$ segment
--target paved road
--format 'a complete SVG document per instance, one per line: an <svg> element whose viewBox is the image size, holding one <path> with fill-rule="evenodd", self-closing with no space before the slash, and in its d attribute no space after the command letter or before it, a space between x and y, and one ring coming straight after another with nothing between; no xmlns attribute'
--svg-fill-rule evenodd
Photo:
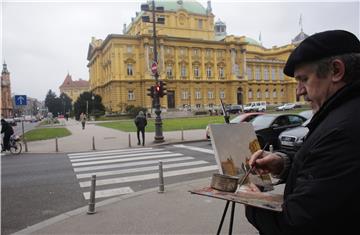
<svg viewBox="0 0 360 235"><path fill-rule="evenodd" d="M1 174L2 183L1 188L2 196L1 207L1 221L2 219L1 230L1 234L9 234L46 219L79 207L84 206L86 202L83 197L70 163L66 155L62 154L22 154L17 156L11 155L2 155L1 158L2 163Z"/></svg>
<svg viewBox="0 0 360 235"><path fill-rule="evenodd" d="M10 155L2 156L2 234L9 234L59 214L87 205L89 196L91 174L97 174L96 192L98 201L112 197L135 192L150 188L158 187L158 163L160 159L163 163L166 190L166 185L210 176L217 168L210 145L208 141L190 144L167 145L160 147L147 147L104 151L67 154L24 154L17 157Z"/></svg>
<svg viewBox="0 0 360 235"><path fill-rule="evenodd" d="M24 122L24 131L25 133L30 130L34 129L39 123L37 122L32 122L34 123L28 122ZM22 135L22 123L18 121L16 126L13 126L14 132L17 135Z"/></svg>

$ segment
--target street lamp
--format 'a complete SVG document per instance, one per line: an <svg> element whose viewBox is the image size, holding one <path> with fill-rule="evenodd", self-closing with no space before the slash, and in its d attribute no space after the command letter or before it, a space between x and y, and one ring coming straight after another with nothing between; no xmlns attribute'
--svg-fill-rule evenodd
<svg viewBox="0 0 360 235"><path fill-rule="evenodd" d="M91 96L92 102L92 116L94 116L94 101L95 97L92 93L92 98Z"/></svg>
<svg viewBox="0 0 360 235"><path fill-rule="evenodd" d="M142 4L141 6L141 10L147 12L152 12L152 21L151 21L149 16L142 16L142 21L145 22L152 23L153 25L153 39L154 53L154 57L152 67L152 71L155 78L155 87L156 87L160 86L159 81L159 76L157 68L158 60L157 47L156 24L164 24L165 22L165 18L163 17L158 17L156 21L156 18L155 13L160 13L164 12L164 7L155 7L155 2L156 1L152 0L151 6L151 10L149 4ZM156 118L155 119L155 134L154 141L155 143L164 142L164 137L162 131L161 109L160 108L160 96L159 92L155 91L153 96L155 109Z"/></svg>

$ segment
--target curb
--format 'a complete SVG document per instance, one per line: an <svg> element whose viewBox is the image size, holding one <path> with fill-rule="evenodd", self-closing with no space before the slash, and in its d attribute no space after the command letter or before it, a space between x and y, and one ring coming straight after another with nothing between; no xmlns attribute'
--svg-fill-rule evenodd
<svg viewBox="0 0 360 235"><path fill-rule="evenodd" d="M196 140L192 140L178 141L170 142L172 141L166 142L166 141L162 143L151 143L145 146L148 147L153 147L164 146L174 144L194 143L198 142L207 141L207 139L198 139ZM71 153L84 152L83 150L79 151L68 151L50 152L43 152L31 151L31 150L27 152L23 151L20 155L25 154L66 154ZM121 147L111 148L106 149L108 150L126 149L130 147L128 147L123 147L119 146ZM102 150L93 150L89 148L88 152L104 151ZM137 148L135 147L131 147L132 148Z"/></svg>
<svg viewBox="0 0 360 235"><path fill-rule="evenodd" d="M88 206L84 206L74 210L70 211L64 213L43 221L39 223L35 224L14 233L11 235L23 235L33 233L44 228L74 216L82 215L80 214L86 215L87 209L88 211ZM111 198L97 203L95 207L100 207L119 202L125 200L134 198L139 197L145 194L158 191L158 187L151 188L126 195L118 197ZM188 184L192 184L204 181L211 178L203 178L199 179L187 181L171 184L166 186L166 188L172 188Z"/></svg>

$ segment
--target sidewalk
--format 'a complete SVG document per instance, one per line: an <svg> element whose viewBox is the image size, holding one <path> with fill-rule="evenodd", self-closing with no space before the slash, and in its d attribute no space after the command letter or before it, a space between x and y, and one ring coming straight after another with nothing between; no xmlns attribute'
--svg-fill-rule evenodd
<svg viewBox="0 0 360 235"><path fill-rule="evenodd" d="M147 190L126 196L110 199L96 204L96 213L92 215L86 215L87 206L58 216L20 231L14 234L215 234L217 230L225 205L225 201L191 194L187 190L203 187L209 185L210 180L209 178L172 185L165 187L165 193L159 194L156 189ZM243 235L258 234L254 228L248 223L244 215L244 206L237 203L234 218L233 234L239 234ZM228 234L230 211L229 207L223 226L221 234Z"/></svg>
<svg viewBox="0 0 360 235"><path fill-rule="evenodd" d="M129 148L129 133L132 147L137 147L137 141L136 132L132 132L130 133L103 127L95 125L96 122L87 122L84 131L82 128L80 122L70 119L65 123L65 127L73 134L71 136L63 137L58 139L58 151L67 153L72 152L93 151L93 144L92 139L95 138L95 150L106 150L124 148ZM28 142L28 149L29 153L52 153L56 152L56 148L55 139L50 140ZM185 130L183 134L184 141L192 141L205 140L205 130ZM163 132L165 142L163 144L182 142L182 136L181 131L172 131L170 132ZM157 145L154 141L155 132L145 132L145 146L152 146Z"/></svg>

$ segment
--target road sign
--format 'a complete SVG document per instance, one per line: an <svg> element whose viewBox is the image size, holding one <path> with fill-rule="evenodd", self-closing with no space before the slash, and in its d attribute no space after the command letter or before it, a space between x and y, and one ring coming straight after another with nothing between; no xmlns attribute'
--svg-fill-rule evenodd
<svg viewBox="0 0 360 235"><path fill-rule="evenodd" d="M158 63L154 62L151 67L152 72L153 74L157 73L157 64Z"/></svg>
<svg viewBox="0 0 360 235"><path fill-rule="evenodd" d="M15 95L15 104L18 105L27 105L27 99L26 95Z"/></svg>

